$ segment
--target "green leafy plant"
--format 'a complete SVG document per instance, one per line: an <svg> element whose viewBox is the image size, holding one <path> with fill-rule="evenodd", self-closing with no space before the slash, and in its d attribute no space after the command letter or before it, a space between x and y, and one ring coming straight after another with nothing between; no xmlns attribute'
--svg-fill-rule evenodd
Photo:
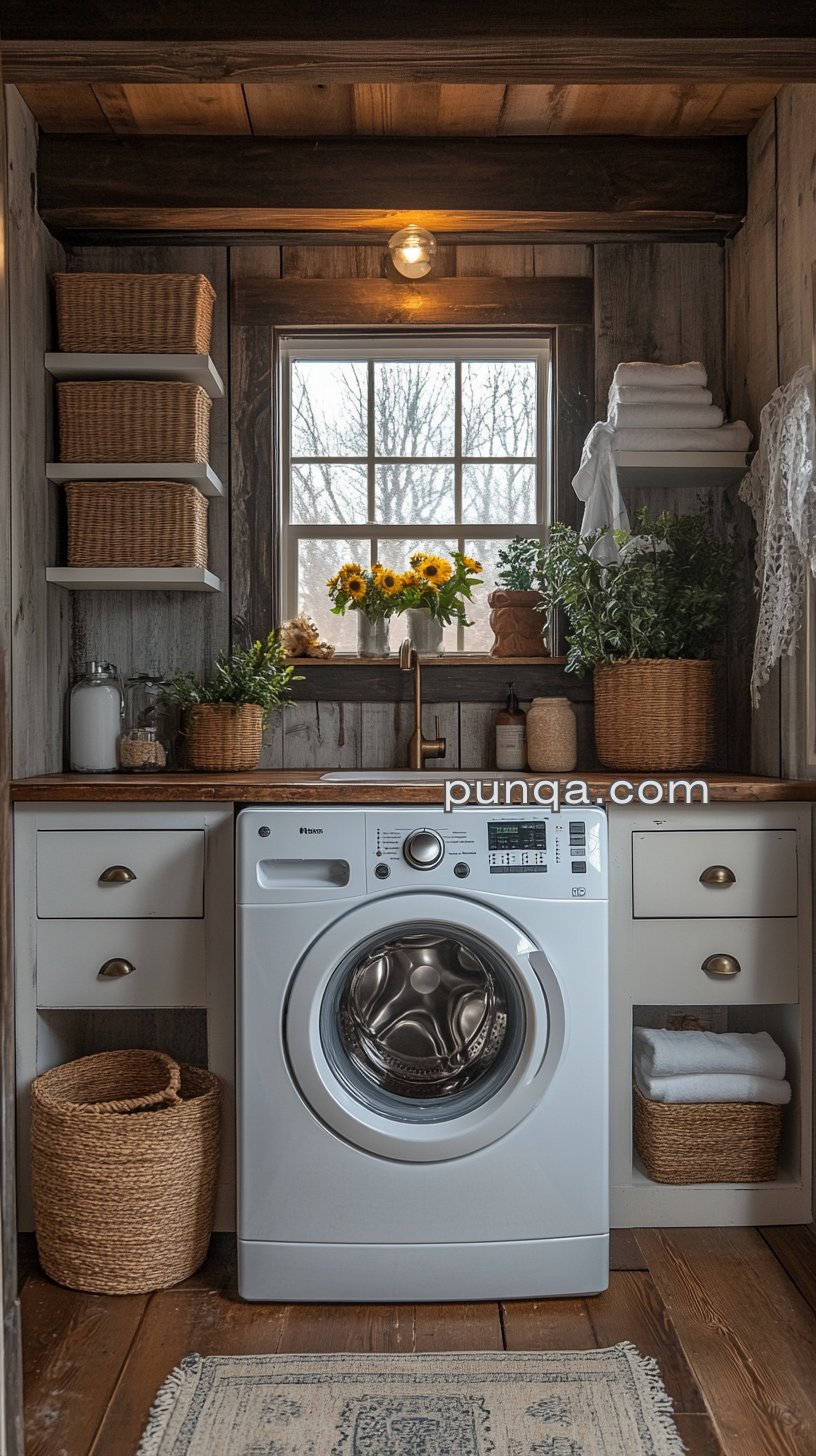
<svg viewBox="0 0 816 1456"><path fill-rule="evenodd" d="M184 709L200 704L229 703L236 707L248 704L260 706L263 711L264 726L276 709L290 706L291 682L304 680L288 665L277 634L273 632L264 641L256 640L247 648L236 645L230 653L219 652L212 677L204 682L190 672L176 674L172 680L167 697Z"/></svg>
<svg viewBox="0 0 816 1456"><path fill-rule="evenodd" d="M539 573L542 544L539 539L516 537L505 546L497 555L498 570L496 574L496 584L501 590L528 591L537 589L537 581Z"/></svg>
<svg viewBox="0 0 816 1456"><path fill-rule="evenodd" d="M585 538L564 524L554 524L540 562L541 609L550 619L557 606L563 610L568 626L568 655L566 669L581 675L598 664L640 659L711 657L723 635L730 597L738 579L738 557L732 540L717 534L707 513L676 516L665 513L653 518L645 508L636 514L634 532L615 532L621 560L604 566L591 553L604 531Z"/></svg>

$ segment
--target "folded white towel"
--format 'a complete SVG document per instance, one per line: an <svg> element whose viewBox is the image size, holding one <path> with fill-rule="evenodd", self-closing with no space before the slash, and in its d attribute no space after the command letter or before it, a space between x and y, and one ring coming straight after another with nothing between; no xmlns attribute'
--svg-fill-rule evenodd
<svg viewBox="0 0 816 1456"><path fill-rule="evenodd" d="M646 1077L663 1077L698 1073L748 1074L775 1079L785 1078L786 1066L784 1052L767 1032L754 1033L668 1030L659 1028L635 1027L633 1033L633 1049L639 1065Z"/></svg>
<svg viewBox="0 0 816 1456"><path fill-rule="evenodd" d="M609 403L643 404L647 403L693 405L712 404L712 395L709 389L694 385L661 386L617 385L613 383L609 391Z"/></svg>
<svg viewBox="0 0 816 1456"><path fill-rule="evenodd" d="M684 385L707 386L707 373L704 365L697 360L675 365L665 365L639 361L619 363L614 372L613 381L615 385L633 385L658 387Z"/></svg>
<svg viewBox="0 0 816 1456"><path fill-rule="evenodd" d="M662 1078L644 1078L636 1066L635 1078L642 1093L652 1100L667 1103L738 1102L784 1105L791 1100L791 1087L787 1081L747 1075L731 1075L723 1074L678 1076Z"/></svg>
<svg viewBox="0 0 816 1456"><path fill-rule="evenodd" d="M748 450L753 435L743 420L723 425L719 429L645 428L626 428L616 431L613 446L616 451L733 451L742 453Z"/></svg>
<svg viewBox="0 0 816 1456"><path fill-rule="evenodd" d="M710 429L722 426L724 418L722 410L718 406L701 404L659 404L653 403L635 404L615 402L609 405L608 420L617 428L647 428L654 427Z"/></svg>

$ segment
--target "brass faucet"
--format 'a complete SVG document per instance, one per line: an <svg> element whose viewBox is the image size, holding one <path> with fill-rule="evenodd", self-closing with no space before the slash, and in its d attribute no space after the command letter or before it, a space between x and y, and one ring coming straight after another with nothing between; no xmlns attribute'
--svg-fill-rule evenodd
<svg viewBox="0 0 816 1456"><path fill-rule="evenodd" d="M419 657L409 636L401 644L399 652L399 668L404 671L414 671L414 692L415 726L408 745L408 768L421 772L426 758L442 758L446 751L446 739L440 736L440 727L439 716L435 717L435 738L428 740L424 738L422 728L422 709L420 664Z"/></svg>

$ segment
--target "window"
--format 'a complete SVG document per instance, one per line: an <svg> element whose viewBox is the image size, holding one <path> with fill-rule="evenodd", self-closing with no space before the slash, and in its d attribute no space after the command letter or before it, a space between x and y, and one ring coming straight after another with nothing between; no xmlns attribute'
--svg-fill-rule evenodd
<svg viewBox="0 0 816 1456"><path fill-rule="evenodd" d="M407 339L285 337L281 343L282 394L283 608L287 617L304 608L342 652L356 648L354 613L333 617L324 584L344 561L381 562L398 570L406 569L411 552L460 550L484 563L485 586L469 611L474 627L445 629L447 650L485 652L491 644L487 601L502 544L515 535L544 535L550 495L551 338L415 337Z"/></svg>

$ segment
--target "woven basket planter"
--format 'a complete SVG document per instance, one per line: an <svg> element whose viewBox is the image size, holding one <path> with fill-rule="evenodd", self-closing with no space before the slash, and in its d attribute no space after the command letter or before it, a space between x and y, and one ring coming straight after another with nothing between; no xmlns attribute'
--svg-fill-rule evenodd
<svg viewBox="0 0 816 1456"><path fill-rule="evenodd" d="M100 1054L55 1068L36 1079L32 1089L32 1173L35 1224L40 1262L47 1275L70 1288L112 1294L137 1293L167 1287L189 1277L205 1260L212 1230L220 1143L220 1089L217 1079L205 1069L178 1065L160 1054L140 1050Z"/></svg>
<svg viewBox="0 0 816 1456"><path fill-rule="evenodd" d="M261 753L263 733L263 715L261 707L254 704L207 703L195 705L187 709L185 726L188 766L194 770L238 772L257 768Z"/></svg>
<svg viewBox="0 0 816 1456"><path fill-rule="evenodd" d="M657 1182L672 1184L761 1182L773 1181L777 1175L777 1162L783 1107L764 1103L663 1103L646 1098L633 1083L634 1143L649 1177Z"/></svg>
<svg viewBox="0 0 816 1456"><path fill-rule="evenodd" d="M65 381L58 383L60 453L62 462L208 462L211 400L202 386L176 381L104 380L100 381Z"/></svg>
<svg viewBox="0 0 816 1456"><path fill-rule="evenodd" d="M170 274L153 275L94 273L74 274L58 273L54 275L60 350L67 352L114 353L210 353L213 305L216 295L208 279L202 275Z"/></svg>
<svg viewBox="0 0 816 1456"><path fill-rule="evenodd" d="M548 655L542 638L547 619L534 608L541 602L541 594L537 591L503 590L496 589L488 595L488 603L491 609L489 623L494 633L494 641L489 654L495 657L527 656L544 658Z"/></svg>
<svg viewBox="0 0 816 1456"><path fill-rule="evenodd" d="M715 746L715 662L707 660L675 659L643 659L595 667L594 676L594 711L596 750L599 762L606 768L639 771L670 771L702 767L711 761Z"/></svg>
<svg viewBox="0 0 816 1456"><path fill-rule="evenodd" d="M207 567L207 500L194 486L172 481L123 481L119 482L76 482L65 485L68 515L68 565L74 567Z"/></svg>

